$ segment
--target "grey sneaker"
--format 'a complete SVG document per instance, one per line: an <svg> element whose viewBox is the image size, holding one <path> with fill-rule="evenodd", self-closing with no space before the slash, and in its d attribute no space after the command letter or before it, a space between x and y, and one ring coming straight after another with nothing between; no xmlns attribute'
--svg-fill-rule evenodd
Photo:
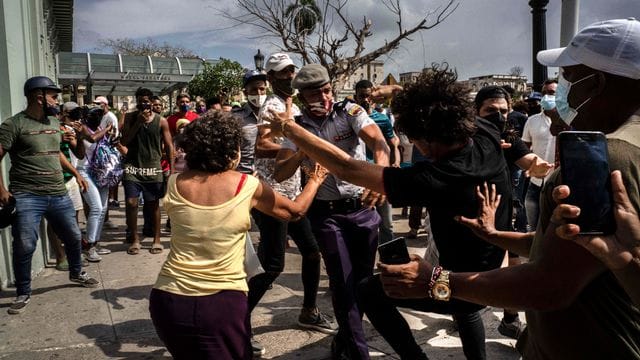
<svg viewBox="0 0 640 360"><path fill-rule="evenodd" d="M102 247L99 243L96 243L95 247L97 254L102 255L110 254L112 252L110 249Z"/></svg>
<svg viewBox="0 0 640 360"><path fill-rule="evenodd" d="M256 340L252 336L250 340L254 358L255 357L259 357L265 354L266 352L265 348Z"/></svg>
<svg viewBox="0 0 640 360"><path fill-rule="evenodd" d="M93 278L92 278L84 271L77 275L70 275L69 280L72 282L78 283L85 287L91 288L96 287L99 283L98 281Z"/></svg>
<svg viewBox="0 0 640 360"><path fill-rule="evenodd" d="M13 315L22 313L24 311L30 300L30 295L19 295L15 299L10 306L8 310L8 313Z"/></svg>
<svg viewBox="0 0 640 360"><path fill-rule="evenodd" d="M338 327L331 317L319 311L317 307L311 309L303 308L300 313L298 321L298 325L302 327L315 330L326 334L335 335L338 331Z"/></svg>
<svg viewBox="0 0 640 360"><path fill-rule="evenodd" d="M102 258L98 253L96 246L92 246L87 252L87 254L86 259L90 262L99 262L103 259Z"/></svg>

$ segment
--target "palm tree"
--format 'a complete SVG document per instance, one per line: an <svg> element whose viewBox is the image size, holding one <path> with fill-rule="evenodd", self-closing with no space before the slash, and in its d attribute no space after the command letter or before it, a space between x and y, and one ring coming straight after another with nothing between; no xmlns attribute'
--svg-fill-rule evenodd
<svg viewBox="0 0 640 360"><path fill-rule="evenodd" d="M293 4L289 5L286 10L285 15L293 18L296 32L300 35L304 37L313 32L316 26L322 19L321 11L314 0L296 0Z"/></svg>

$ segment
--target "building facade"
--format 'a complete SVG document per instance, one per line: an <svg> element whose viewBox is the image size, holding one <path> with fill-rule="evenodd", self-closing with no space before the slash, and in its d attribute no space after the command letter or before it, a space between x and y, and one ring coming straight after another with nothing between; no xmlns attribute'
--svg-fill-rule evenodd
<svg viewBox="0 0 640 360"><path fill-rule="evenodd" d="M385 80L384 67L384 63L381 61L373 61L368 64L356 69L352 75L342 82L337 82L335 87L336 91L336 99L340 100L355 94L355 85L358 81L366 79L370 81L375 85L381 84Z"/></svg>
<svg viewBox="0 0 640 360"><path fill-rule="evenodd" d="M472 77L467 80L461 82L469 86L474 94L483 87L491 85L503 86L508 85L515 89L517 93L523 94L528 91L527 80L527 76L516 75L512 75L490 74L492 75L487 75Z"/></svg>

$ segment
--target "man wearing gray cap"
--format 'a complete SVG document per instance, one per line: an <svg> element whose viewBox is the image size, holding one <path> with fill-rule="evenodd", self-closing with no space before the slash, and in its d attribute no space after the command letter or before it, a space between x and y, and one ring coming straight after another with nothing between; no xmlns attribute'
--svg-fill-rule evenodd
<svg viewBox="0 0 640 360"><path fill-rule="evenodd" d="M526 359L640 359L640 245L619 245L620 261L604 263L574 242L561 240L556 234L575 240L576 225L558 227L577 215L576 207L562 205L549 221L556 204L551 194L556 186L562 183L556 170L543 186L540 201L540 219L535 237L530 244L529 263L485 272L447 273L447 278L438 278L440 290L446 289L453 298L494 306L526 309L527 327L516 346ZM601 131L607 135L610 168L615 171L612 182L627 188L630 212L636 217L640 206L640 47L640 22L634 19L619 19L595 23L580 31L565 48L542 51L536 57L544 65L561 67L555 101L558 113L565 123L580 131ZM433 266L422 259L416 259L409 264L381 267L385 289L390 296L400 298L419 298L428 296L433 286L430 282ZM597 241L608 240L613 253L615 244L628 243L638 238L638 232L627 227L623 217L617 215L618 228L615 235L591 239ZM607 261L606 256L593 247L587 246L589 238L581 237L583 246ZM623 203L619 196L616 214L620 214ZM556 197L563 192L567 195L566 188L556 190ZM573 236L567 236L566 228L571 228Z"/></svg>
<svg viewBox="0 0 640 360"><path fill-rule="evenodd" d="M378 240L378 230L380 218L375 209L362 203L361 197L365 189L347 182L333 175L329 175L321 187L307 214L324 260L329 278L335 315L340 329L332 342L332 355L334 359L368 359L369 355L362 324L362 314L356 303L355 293L358 282L372 274ZM344 150L349 156L361 160L366 160L365 148L360 140L372 151L375 163L385 166L389 166L389 148L380 130L364 109L355 103L344 102L334 103L331 83L326 69L317 63L303 66L292 81L292 86L299 91L299 98L304 106L301 116L296 117L296 121L304 128ZM277 159L287 159L298 155L298 147L292 142L286 139ZM312 169L314 164L306 158L302 164Z"/></svg>

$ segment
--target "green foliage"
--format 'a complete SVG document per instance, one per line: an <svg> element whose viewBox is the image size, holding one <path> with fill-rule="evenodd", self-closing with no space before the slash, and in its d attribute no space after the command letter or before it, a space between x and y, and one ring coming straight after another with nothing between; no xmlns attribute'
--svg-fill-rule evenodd
<svg viewBox="0 0 640 360"><path fill-rule="evenodd" d="M203 72L195 76L188 84L188 92L192 97L199 96L206 99L215 96L227 99L238 93L242 90L242 77L244 73L244 69L238 62L226 59L220 59L220 61L213 65L205 63Z"/></svg>
<svg viewBox="0 0 640 360"><path fill-rule="evenodd" d="M151 38L147 38L146 40L136 40L128 38L119 38L115 39L99 39L98 44L104 48L110 48L114 54L142 56L169 57L198 58L200 57L189 49L178 46L171 45L166 42L159 44Z"/></svg>

